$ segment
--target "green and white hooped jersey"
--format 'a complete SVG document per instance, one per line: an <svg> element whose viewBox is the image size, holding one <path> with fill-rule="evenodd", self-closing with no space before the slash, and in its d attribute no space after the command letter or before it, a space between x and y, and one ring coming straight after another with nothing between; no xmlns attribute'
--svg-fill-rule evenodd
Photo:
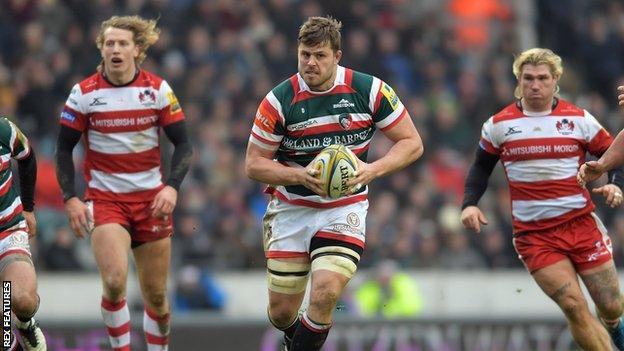
<svg viewBox="0 0 624 351"><path fill-rule="evenodd" d="M391 87L378 78L343 67L338 65L334 87L324 92L315 92L310 90L301 76L296 74L276 87L268 93L259 106L251 133L250 141L263 148L274 152L277 161L289 167L305 167L324 148L332 144L343 144L353 151L361 160L366 161L370 143L376 129L387 130L391 128L407 115L407 111ZM269 186L267 192L289 203L312 207L334 207L362 201L367 198L368 188L364 187L360 192L338 199L322 198L303 186Z"/></svg>
<svg viewBox="0 0 624 351"><path fill-rule="evenodd" d="M31 150L28 140L16 125L5 118L0 118L0 233L2 233L17 226L25 226L24 218L22 214L23 209L20 197L18 192L13 184L13 177L11 169L11 159L21 160L25 158L30 154ZM0 235L1 240L9 234L5 233Z"/></svg>

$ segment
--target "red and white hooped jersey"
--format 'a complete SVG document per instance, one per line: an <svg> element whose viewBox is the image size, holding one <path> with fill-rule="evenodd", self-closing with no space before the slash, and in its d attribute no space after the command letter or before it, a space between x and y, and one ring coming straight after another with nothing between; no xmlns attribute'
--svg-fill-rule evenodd
<svg viewBox="0 0 624 351"><path fill-rule="evenodd" d="M175 94L164 79L141 69L133 81L123 86L115 86L106 80L102 73L96 73L73 87L60 117L60 123L76 130L83 132L86 150L84 171L87 187L85 198L111 201L136 202L151 200L163 186L160 160L159 137L160 128L184 119L184 115Z"/></svg>
<svg viewBox="0 0 624 351"><path fill-rule="evenodd" d="M585 162L586 152L600 156L609 146L614 139L589 112L563 100L559 100L552 111L540 114L533 114L522 110L518 103L511 104L485 122L483 126L480 145L485 151L499 156L509 183L514 234L523 232L540 230L552 227L584 214L591 212L595 207L587 190L577 184L576 177L579 166Z"/></svg>

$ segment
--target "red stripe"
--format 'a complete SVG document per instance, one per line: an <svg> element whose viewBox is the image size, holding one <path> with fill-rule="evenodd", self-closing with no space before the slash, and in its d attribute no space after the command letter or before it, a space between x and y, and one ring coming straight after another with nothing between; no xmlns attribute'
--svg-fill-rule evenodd
<svg viewBox="0 0 624 351"><path fill-rule="evenodd" d="M345 84L350 87L352 86L353 72L354 71L346 67L345 72Z"/></svg>
<svg viewBox="0 0 624 351"><path fill-rule="evenodd" d="M369 149L370 145L370 143L369 143L364 146L360 148L355 148L350 150L355 154L355 155L359 157L361 155Z"/></svg>
<svg viewBox="0 0 624 351"><path fill-rule="evenodd" d="M318 203L313 201L302 199L288 199L285 195L274 189L271 194L277 196L281 200L287 202L291 204L309 207L316 208L331 208L343 206L355 203L366 200L368 195L362 194L348 197L328 203Z"/></svg>
<svg viewBox="0 0 624 351"><path fill-rule="evenodd" d="M126 302L125 298L116 303L109 300L102 296L101 301L101 307L110 312L115 312L121 309L125 306L126 306Z"/></svg>
<svg viewBox="0 0 624 351"><path fill-rule="evenodd" d="M4 196L8 191L10 189L13 182L13 177L11 176L7 182L6 181L5 185L0 187L0 196Z"/></svg>
<svg viewBox="0 0 624 351"><path fill-rule="evenodd" d="M159 345L167 345L168 343L168 336L158 336L145 332L145 337L148 344Z"/></svg>
<svg viewBox="0 0 624 351"><path fill-rule="evenodd" d="M114 337L118 337L126 334L130 332L131 327L130 320L122 325L117 327L108 327L107 325L107 332L109 336Z"/></svg>
<svg viewBox="0 0 624 351"><path fill-rule="evenodd" d="M587 145L587 148L590 153L594 155L600 155L606 151L612 143L613 138L605 129L601 129L590 141Z"/></svg>
<svg viewBox="0 0 624 351"><path fill-rule="evenodd" d="M252 131L251 133L253 137L264 143L271 145L279 145L280 143L281 142L277 142L266 139L260 136L254 132Z"/></svg>
<svg viewBox="0 0 624 351"><path fill-rule="evenodd" d="M551 116L555 116L560 117L565 116L572 117L570 116L583 117L585 116L583 109L580 108L567 101L560 99L555 109L551 112Z"/></svg>
<svg viewBox="0 0 624 351"><path fill-rule="evenodd" d="M134 173L147 171L160 166L160 152L159 147L155 147L149 150L141 152L126 154L108 154L102 153L89 149L87 152L87 156L85 162L85 168L88 169L101 171L107 173Z"/></svg>
<svg viewBox="0 0 624 351"><path fill-rule="evenodd" d="M309 258L309 253L307 252L284 251L268 251L266 252L265 253L265 258L295 258L304 257Z"/></svg>
<svg viewBox="0 0 624 351"><path fill-rule="evenodd" d="M498 155L499 153L499 149L494 147L492 143L488 141L483 138L480 139L480 144L483 149L488 152L492 154Z"/></svg>
<svg viewBox="0 0 624 351"><path fill-rule="evenodd" d="M185 120L185 116L182 110L181 109L177 112L173 114L170 113L171 104L165 108L165 109L160 120L159 121L159 126L164 127L180 121Z"/></svg>
<svg viewBox="0 0 624 351"><path fill-rule="evenodd" d="M516 182L510 181L509 183L511 200L545 200L580 194L588 191L578 186L575 176L564 179L544 181L528 182Z"/></svg>
<svg viewBox="0 0 624 351"><path fill-rule="evenodd" d="M9 222L14 219L14 217L21 213L23 211L23 207L22 204L19 204L8 216L0 220L0 225L3 225Z"/></svg>
<svg viewBox="0 0 624 351"><path fill-rule="evenodd" d="M389 130L399 123L405 116L409 116L407 109L404 108L403 112L401 114L397 119L387 126L383 128L381 128L381 131L385 131Z"/></svg>
<svg viewBox="0 0 624 351"><path fill-rule="evenodd" d="M291 106L299 102L309 99L321 96L327 96L339 94L352 93L356 92L350 87L345 85L338 85L329 91L321 94L314 94L308 91L304 91L296 94L291 102Z"/></svg>
<svg viewBox="0 0 624 351"><path fill-rule="evenodd" d="M160 316L155 312L150 309L146 306L144 306L144 309L147 315L153 320L160 324L164 323L169 321L170 317L170 313L167 313L162 316Z"/></svg>
<svg viewBox="0 0 624 351"><path fill-rule="evenodd" d="M318 231L314 236L317 237L331 239L349 243L356 245L362 248L366 247L363 241L351 236L346 235L327 232L322 231Z"/></svg>
<svg viewBox="0 0 624 351"><path fill-rule="evenodd" d="M131 351L130 346L131 345L124 345L124 346L113 348L113 351Z"/></svg>
<svg viewBox="0 0 624 351"><path fill-rule="evenodd" d="M338 122L326 124L313 127L309 127L300 131L303 132L299 135L308 135L325 133L334 132L341 132L345 130ZM353 130L361 128L371 128L371 121L353 121L348 129Z"/></svg>
<svg viewBox="0 0 624 351"><path fill-rule="evenodd" d="M154 189L133 192L127 193L119 193L104 191L97 189L92 188L88 188L85 195L85 200L102 200L107 201L130 202L145 202L146 200L151 201L156 195L164 186L164 184L160 184L162 185Z"/></svg>
<svg viewBox="0 0 624 351"><path fill-rule="evenodd" d="M559 159L585 155L584 141L580 140L568 138L536 138L534 139L524 139L507 142L502 147L503 150L500 154L502 161L534 160L539 159ZM530 147L542 147L543 150L532 152L514 153L515 148L527 148ZM557 150L560 146L564 150Z"/></svg>
<svg viewBox="0 0 624 351"><path fill-rule="evenodd" d="M514 235L525 233L523 232L539 231L551 228L571 220L574 218L590 213L595 208L594 204L588 201L588 205L584 208L570 211L560 216L552 218L542 220L527 222L523 222L519 221L514 218L513 221Z"/></svg>
<svg viewBox="0 0 624 351"><path fill-rule="evenodd" d="M306 328L315 333L319 333L320 334L329 332L329 328L323 329L319 329L314 327L307 322L306 318L304 318L303 315L300 319L301 322Z"/></svg>
<svg viewBox="0 0 624 351"><path fill-rule="evenodd" d="M376 113L381 103L381 101L383 94L381 90L382 87L384 83L382 81L379 87L379 89L376 95L375 101L373 109L373 114L377 114Z"/></svg>
<svg viewBox="0 0 624 351"><path fill-rule="evenodd" d="M12 254L23 254L28 256L31 257L31 253L24 249L11 249L6 251L5 251L1 254L0 255L0 260L1 260L5 257Z"/></svg>
<svg viewBox="0 0 624 351"><path fill-rule="evenodd" d="M293 92L293 95L296 96L299 92L300 88L299 84L298 75L296 74L292 76L291 75L290 81Z"/></svg>

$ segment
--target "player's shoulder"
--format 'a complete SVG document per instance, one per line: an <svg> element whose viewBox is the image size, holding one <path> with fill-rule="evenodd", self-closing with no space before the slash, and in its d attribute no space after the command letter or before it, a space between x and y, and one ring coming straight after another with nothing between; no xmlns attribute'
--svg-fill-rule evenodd
<svg viewBox="0 0 624 351"><path fill-rule="evenodd" d="M73 95L77 93L76 89L79 89L81 94L84 95L89 93L98 89L102 86L103 80L102 74L99 72L97 72L79 82L72 90L71 93Z"/></svg>
<svg viewBox="0 0 624 351"><path fill-rule="evenodd" d="M280 103L284 104L284 102L289 102L294 96L298 91L298 74L295 74L288 78L284 80L277 85L270 91Z"/></svg>
<svg viewBox="0 0 624 351"><path fill-rule="evenodd" d="M152 72L145 70L141 70L138 77L136 82L137 82L139 86L143 86L143 87L147 86L152 87L156 89L160 89L160 88L165 79L156 74Z"/></svg>
<svg viewBox="0 0 624 351"><path fill-rule="evenodd" d="M502 109L491 117L492 123L494 124L510 120L524 117L524 113L518 105L518 102L513 102Z"/></svg>
<svg viewBox="0 0 624 351"><path fill-rule="evenodd" d="M552 112L552 116L557 116L580 117L584 117L586 112L583 108L579 107L572 103L566 100L562 99L558 99L557 103L555 107Z"/></svg>

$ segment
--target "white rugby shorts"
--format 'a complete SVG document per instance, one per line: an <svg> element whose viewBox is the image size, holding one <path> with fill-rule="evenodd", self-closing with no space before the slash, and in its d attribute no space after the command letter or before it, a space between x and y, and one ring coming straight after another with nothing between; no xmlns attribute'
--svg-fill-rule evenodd
<svg viewBox="0 0 624 351"><path fill-rule="evenodd" d="M314 236L347 242L364 248L365 242L365 224L368 207L368 200L366 200L340 207L330 208L314 208L290 204L273 196L267 207L263 220L263 233L265 256L268 258L308 257L310 242Z"/></svg>

